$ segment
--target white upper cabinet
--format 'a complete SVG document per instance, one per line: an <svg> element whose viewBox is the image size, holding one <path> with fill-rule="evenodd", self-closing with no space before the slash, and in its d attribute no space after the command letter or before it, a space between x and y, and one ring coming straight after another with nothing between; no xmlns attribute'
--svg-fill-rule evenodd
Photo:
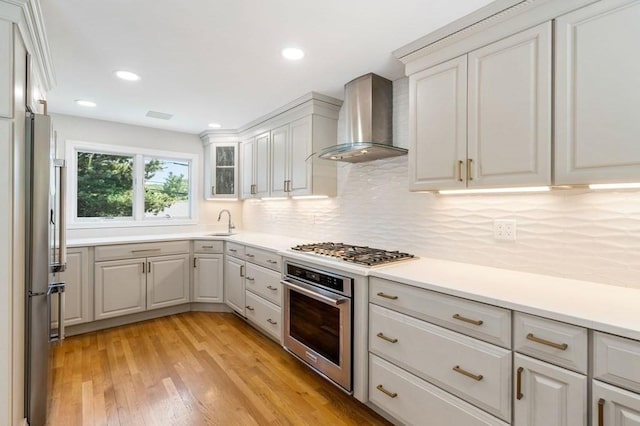
<svg viewBox="0 0 640 426"><path fill-rule="evenodd" d="M268 196L269 192L269 159L270 137L269 132L256 137L255 141L254 172L255 196L260 197Z"/></svg>
<svg viewBox="0 0 640 426"><path fill-rule="evenodd" d="M313 192L311 186L312 182L313 160L308 157L312 154L313 128L313 121L312 117L307 117L291 123L289 127L290 143L289 161L290 165L288 180L290 181L289 186L289 192L294 195L309 195ZM337 130L332 127L331 122L329 122L327 131L329 140L324 144L329 144L335 140L330 137L333 130L337 138ZM320 122L320 118L316 118L316 131L322 131ZM332 195L329 187L321 190L327 195ZM320 170L322 162L315 167Z"/></svg>
<svg viewBox="0 0 640 426"><path fill-rule="evenodd" d="M459 189L469 187L530 186L551 184L551 22L547 22L410 76L410 143L409 162L410 190Z"/></svg>
<svg viewBox="0 0 640 426"><path fill-rule="evenodd" d="M466 187L463 166L466 162L467 97L467 59L465 55L410 76L410 139L409 160L410 190L454 189Z"/></svg>
<svg viewBox="0 0 640 426"><path fill-rule="evenodd" d="M0 20L0 117L12 118L13 114L13 29L13 25L10 21Z"/></svg>
<svg viewBox="0 0 640 426"><path fill-rule="evenodd" d="M522 186L551 185L551 147L552 23L548 22L472 52L468 56L468 172L468 187Z"/></svg>
<svg viewBox="0 0 640 426"><path fill-rule="evenodd" d="M237 199L239 194L238 189L238 144L235 142L217 143L215 142L205 146L205 180L204 195L205 199L216 199L220 198Z"/></svg>
<svg viewBox="0 0 640 426"><path fill-rule="evenodd" d="M637 116L640 109L640 57L637 53L640 36L640 0L603 0L560 17L556 20L555 119L555 184L583 184L603 182L631 182L640 180L640 121Z"/></svg>
<svg viewBox="0 0 640 426"><path fill-rule="evenodd" d="M251 138L241 142L241 177L241 199L250 198L254 196L255 192L255 186L253 178L254 174L254 166L255 138Z"/></svg>
<svg viewBox="0 0 640 426"><path fill-rule="evenodd" d="M271 196L285 196L288 189L287 175L288 177L289 153L290 142L289 124L271 130L271 177L270 182Z"/></svg>

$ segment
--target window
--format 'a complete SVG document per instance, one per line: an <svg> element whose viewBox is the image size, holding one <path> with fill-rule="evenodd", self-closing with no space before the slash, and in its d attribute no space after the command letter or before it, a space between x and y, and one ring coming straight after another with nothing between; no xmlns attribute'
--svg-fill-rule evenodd
<svg viewBox="0 0 640 426"><path fill-rule="evenodd" d="M67 141L67 155L69 171L69 205L73 214L69 221L71 226L84 227L89 226L128 225L156 224L160 221L182 223L194 221L193 179L195 156L186 154L163 152L83 142Z"/></svg>

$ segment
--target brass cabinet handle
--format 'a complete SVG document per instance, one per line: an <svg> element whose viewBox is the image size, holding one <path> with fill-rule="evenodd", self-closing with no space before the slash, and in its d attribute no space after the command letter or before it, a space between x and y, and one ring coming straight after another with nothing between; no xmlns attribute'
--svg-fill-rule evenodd
<svg viewBox="0 0 640 426"><path fill-rule="evenodd" d="M142 262L142 274L145 274L146 272L145 265L146 267L146 262Z"/></svg>
<svg viewBox="0 0 640 426"><path fill-rule="evenodd" d="M267 288L271 290L276 291L278 290L278 288L270 285L268 285Z"/></svg>
<svg viewBox="0 0 640 426"><path fill-rule="evenodd" d="M472 170L473 161L470 157L467 161L467 179L470 181L474 180L473 179Z"/></svg>
<svg viewBox="0 0 640 426"><path fill-rule="evenodd" d="M211 245L203 245L202 248L205 249L213 249L213 246Z"/></svg>
<svg viewBox="0 0 640 426"><path fill-rule="evenodd" d="M151 252L158 252L162 250L161 248L153 248L149 249L145 249L131 250L131 253Z"/></svg>
<svg viewBox="0 0 640 426"><path fill-rule="evenodd" d="M565 351L568 347L568 344L564 343L557 343L534 336L531 332L526 337L528 340L545 345L561 350Z"/></svg>
<svg viewBox="0 0 640 426"><path fill-rule="evenodd" d="M254 311L256 309L252 307L253 306L247 305L246 304L246 309L250 311Z"/></svg>
<svg viewBox="0 0 640 426"><path fill-rule="evenodd" d="M398 298L398 296L390 295L388 295L382 292L378 292L377 295L377 296L385 298L392 300L397 300Z"/></svg>
<svg viewBox="0 0 640 426"><path fill-rule="evenodd" d="M271 264L276 264L279 262L269 259L266 261Z"/></svg>
<svg viewBox="0 0 640 426"><path fill-rule="evenodd" d="M381 384L380 384L376 386L376 390L377 389L391 398L395 398L399 395L395 392L392 392L384 388L385 387Z"/></svg>
<svg viewBox="0 0 640 426"><path fill-rule="evenodd" d="M463 369L458 365L457 365L452 368L453 372L454 371L477 381L481 381L483 379L483 375L476 375L470 372Z"/></svg>
<svg viewBox="0 0 640 426"><path fill-rule="evenodd" d="M268 317L267 322L273 325L277 325L277 322L272 320L273 319L269 318Z"/></svg>
<svg viewBox="0 0 640 426"><path fill-rule="evenodd" d="M464 163L462 160L459 160L458 163L458 171L457 169L458 176L458 180L459 182L463 182L462 172L462 168Z"/></svg>
<svg viewBox="0 0 640 426"><path fill-rule="evenodd" d="M244 270L244 265L241 265L240 268L240 277L245 277Z"/></svg>
<svg viewBox="0 0 640 426"><path fill-rule="evenodd" d="M150 273L151 273L151 262L148 262L147 272Z"/></svg>
<svg viewBox="0 0 640 426"><path fill-rule="evenodd" d="M605 400L601 397L598 401L598 426L604 426L604 410Z"/></svg>
<svg viewBox="0 0 640 426"><path fill-rule="evenodd" d="M256 184L252 184L250 188L250 193L251 195L255 195L257 192L257 186Z"/></svg>
<svg viewBox="0 0 640 426"><path fill-rule="evenodd" d="M398 341L398 339L396 338L391 338L386 336L381 332L377 334L377 338L378 337L382 339L391 343L397 343Z"/></svg>
<svg viewBox="0 0 640 426"><path fill-rule="evenodd" d="M193 268L197 268L197 258L194 257L193 262Z"/></svg>
<svg viewBox="0 0 640 426"><path fill-rule="evenodd" d="M483 324L483 321L481 320L475 320L468 318L462 316L456 313L451 317L457 320L461 321L475 325L479 326Z"/></svg>
<svg viewBox="0 0 640 426"><path fill-rule="evenodd" d="M214 196L216 195L215 190L215 186L211 186L211 195Z"/></svg>
<svg viewBox="0 0 640 426"><path fill-rule="evenodd" d="M254 281L255 279L253 277L247 276L246 275L245 279L250 281Z"/></svg>
<svg viewBox="0 0 640 426"><path fill-rule="evenodd" d="M237 252L237 249L229 248L228 247L228 251L236 253L234 252Z"/></svg>
<svg viewBox="0 0 640 426"><path fill-rule="evenodd" d="M245 256L248 257L252 258L256 256L252 255L254 254L246 253Z"/></svg>
<svg viewBox="0 0 640 426"><path fill-rule="evenodd" d="M516 392L516 396L517 400L521 400L523 398L522 389L522 379L523 367L519 367L517 370Z"/></svg>

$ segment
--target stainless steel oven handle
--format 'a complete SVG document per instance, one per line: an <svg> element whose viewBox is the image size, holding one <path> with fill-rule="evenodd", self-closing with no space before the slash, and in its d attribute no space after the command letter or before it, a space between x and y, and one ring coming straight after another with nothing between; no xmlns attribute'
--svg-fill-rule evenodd
<svg viewBox="0 0 640 426"><path fill-rule="evenodd" d="M295 284L291 281L285 279L280 281L283 285L312 298L319 301L329 304L337 306L348 301L348 298L340 297L338 296L334 298L320 294L312 290L302 286L298 284Z"/></svg>

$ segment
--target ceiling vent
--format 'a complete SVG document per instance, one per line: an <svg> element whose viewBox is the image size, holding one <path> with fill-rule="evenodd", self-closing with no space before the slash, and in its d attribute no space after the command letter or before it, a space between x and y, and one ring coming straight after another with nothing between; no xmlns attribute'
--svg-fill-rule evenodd
<svg viewBox="0 0 640 426"><path fill-rule="evenodd" d="M146 114L147 117L159 119L164 120L170 120L173 116L173 114L164 113L150 110Z"/></svg>

